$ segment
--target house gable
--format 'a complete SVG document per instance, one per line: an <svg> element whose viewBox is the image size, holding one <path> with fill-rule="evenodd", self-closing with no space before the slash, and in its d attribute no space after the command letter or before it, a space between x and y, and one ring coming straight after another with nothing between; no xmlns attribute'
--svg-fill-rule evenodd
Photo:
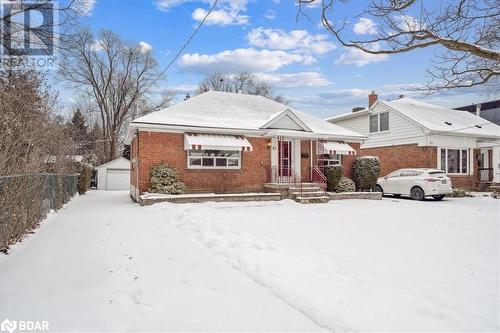
<svg viewBox="0 0 500 333"><path fill-rule="evenodd" d="M277 129L294 130L312 132L312 131L305 123L305 122L292 111L288 109L284 111L271 117L271 119L260 128L263 129Z"/></svg>
<svg viewBox="0 0 500 333"><path fill-rule="evenodd" d="M409 144L413 144L426 145L426 141L422 127L415 122L402 115L394 109L390 108L383 103L378 102L370 108L370 112L360 116L341 119L337 121L329 120L338 125L367 136L369 137L361 146L361 148L368 148ZM370 115L389 112L389 131L369 133L369 119Z"/></svg>

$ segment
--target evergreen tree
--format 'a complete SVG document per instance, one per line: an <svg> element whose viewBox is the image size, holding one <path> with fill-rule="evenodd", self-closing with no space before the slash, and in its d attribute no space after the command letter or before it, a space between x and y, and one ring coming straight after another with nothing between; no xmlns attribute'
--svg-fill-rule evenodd
<svg viewBox="0 0 500 333"><path fill-rule="evenodd" d="M85 155L89 153L92 147L91 146L90 137L88 131L88 127L86 124L86 120L84 116L78 108L74 113L71 122L70 126L71 130L71 138L78 144L77 153L79 155Z"/></svg>

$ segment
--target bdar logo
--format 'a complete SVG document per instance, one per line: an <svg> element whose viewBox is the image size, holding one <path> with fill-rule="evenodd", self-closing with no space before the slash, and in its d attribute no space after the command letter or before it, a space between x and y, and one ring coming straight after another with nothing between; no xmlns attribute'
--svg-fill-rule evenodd
<svg viewBox="0 0 500 333"><path fill-rule="evenodd" d="M15 321L10 321L9 319L5 319L0 325L0 330L3 331L9 331L7 332L12 333L16 330L17 326L17 322Z"/></svg>

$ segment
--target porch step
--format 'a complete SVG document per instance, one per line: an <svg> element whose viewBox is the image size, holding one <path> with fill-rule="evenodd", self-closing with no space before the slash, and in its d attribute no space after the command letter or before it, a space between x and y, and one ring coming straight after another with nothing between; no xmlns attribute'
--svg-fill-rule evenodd
<svg viewBox="0 0 500 333"><path fill-rule="evenodd" d="M324 196L324 192L322 191L315 190L313 191L302 191L302 193L299 192L301 191L293 192L292 191L292 195L293 195L296 197L306 197L310 198L315 197L319 197Z"/></svg>
<svg viewBox="0 0 500 333"><path fill-rule="evenodd" d="M331 200L329 196L326 196L322 195L324 196L306 197L295 197L295 201L305 204L314 203L325 203Z"/></svg>
<svg viewBox="0 0 500 333"><path fill-rule="evenodd" d="M303 183L302 186L291 186L289 189L291 197L296 201L300 203L324 203L329 201L330 197L326 195L319 185L315 183Z"/></svg>

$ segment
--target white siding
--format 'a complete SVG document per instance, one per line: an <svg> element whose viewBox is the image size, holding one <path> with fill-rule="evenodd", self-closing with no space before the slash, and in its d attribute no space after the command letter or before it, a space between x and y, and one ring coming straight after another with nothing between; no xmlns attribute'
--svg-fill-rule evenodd
<svg viewBox="0 0 500 333"><path fill-rule="evenodd" d="M407 144L413 144L426 145L426 138L422 128L415 123L402 116L398 113L389 109L379 103L370 114L343 120L333 121L335 124L357 132L368 136L368 138L361 146L361 148L368 148L388 146ZM378 113L389 112L389 131L373 133L369 133L369 115L378 114Z"/></svg>
<svg viewBox="0 0 500 333"><path fill-rule="evenodd" d="M367 135L369 130L368 123L368 117L367 115L365 116L359 116L354 118L342 120L334 121L329 121L337 125L356 132L365 135Z"/></svg>
<svg viewBox="0 0 500 333"><path fill-rule="evenodd" d="M297 122L287 115L285 115L273 123L269 128L283 129L298 130L303 130L297 123Z"/></svg>
<svg viewBox="0 0 500 333"><path fill-rule="evenodd" d="M97 188L100 190L107 190L107 179L108 169L123 170L130 170L130 161L124 158L119 158L117 159L97 167ZM129 182L130 184L130 179Z"/></svg>

